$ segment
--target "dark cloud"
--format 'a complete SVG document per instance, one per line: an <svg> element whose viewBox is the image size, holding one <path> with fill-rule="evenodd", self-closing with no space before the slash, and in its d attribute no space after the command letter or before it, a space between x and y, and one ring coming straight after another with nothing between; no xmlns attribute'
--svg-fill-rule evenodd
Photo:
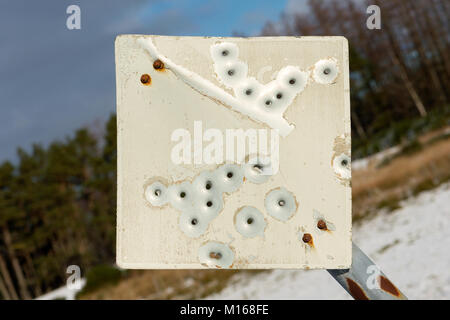
<svg viewBox="0 0 450 320"><path fill-rule="evenodd" d="M114 39L117 33L147 32L151 30L163 34L169 34L192 23L181 14L173 11L165 19L153 20L148 24L137 21L127 24L140 8L158 2L152 1L16 1L2 2L0 9L0 24L2 49L0 51L0 92L1 100L0 113L0 160L13 157L17 145L29 146L31 142L47 142L55 138L61 138L76 128L98 119L104 119L115 109ZM82 30L67 30L66 25L66 7L71 4L78 4L81 8Z"/></svg>
<svg viewBox="0 0 450 320"><path fill-rule="evenodd" d="M96 119L105 120L115 107L114 41L116 34L129 33L173 35L230 35L233 30L239 30L239 23L246 28L245 21L239 18L249 11L254 10L256 1L222 1L180 0L176 1L136 0L111 0L53 1L47 0L35 1L15 0L0 2L0 11L0 160L13 159L17 145L28 149L33 142L47 143L55 139L61 139L83 125L93 123ZM66 25L66 8L73 3L81 7L81 30L67 30ZM267 7L266 14L272 14L274 9ZM257 22L251 21L252 27L257 29ZM264 22L262 12L260 24Z"/></svg>

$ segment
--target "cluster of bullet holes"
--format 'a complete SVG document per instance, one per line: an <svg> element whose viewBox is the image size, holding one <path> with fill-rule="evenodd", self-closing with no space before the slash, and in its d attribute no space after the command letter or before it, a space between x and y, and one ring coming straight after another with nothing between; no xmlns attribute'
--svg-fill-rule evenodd
<svg viewBox="0 0 450 320"><path fill-rule="evenodd" d="M332 84L336 81L339 71L337 60L333 58L319 60L313 67L305 71L296 66L286 66L279 71L275 79L264 85L254 78L248 76L248 65L239 59L239 50L236 44L228 42L219 42L212 45L210 51L214 64L214 70L219 81L227 87L233 89L235 97L231 97L228 93L200 76L176 64L159 54L151 39L141 38L137 41L146 49L155 60L153 66L156 71L165 71L165 65L183 81L208 96L223 103L253 119L267 124L271 127L279 130L282 136L286 136L294 129L294 125L289 124L283 116L285 111L293 101L297 95L303 91L310 80L320 84ZM149 86L150 82L141 78L142 84Z"/></svg>
<svg viewBox="0 0 450 320"><path fill-rule="evenodd" d="M201 173L191 182L185 181L167 186L160 181L156 181L145 187L145 199L153 206L159 207L169 204L175 209L181 212L179 219L179 226L182 232L187 236L193 238L197 238L205 233L210 222L219 215L222 210L224 205L223 198L223 193L233 193L241 186L244 181L244 177L250 182L259 184L265 182L269 178L272 171L270 162L267 157L252 157L244 165L230 164L225 164L212 171L205 171Z"/></svg>
<svg viewBox="0 0 450 320"><path fill-rule="evenodd" d="M248 77L248 67L246 63L238 60L239 52L237 45L233 43L224 42L211 45L211 55L214 62L214 69L219 79L226 87L234 89L235 97L244 102L249 103L256 107L254 112L270 112L279 114L283 114L287 107L290 105L297 94L304 90L308 82L309 72L300 70L298 67L290 66L285 67L280 70L275 80L272 81L265 85L262 84L253 77Z"/></svg>
<svg viewBox="0 0 450 320"><path fill-rule="evenodd" d="M269 164L261 162L251 163L247 162L242 167L234 164L225 164L213 171L205 171L200 174L190 183L186 181L167 187L159 181L150 184L145 191L145 197L153 206L162 206L168 203L175 208L181 211L179 227L188 237L197 238L204 234L208 227L210 221L216 217L223 208L222 194L235 192L244 181L244 177L253 183L262 183L267 180L256 179L255 172L247 171L252 169L261 174ZM264 204L268 215L282 222L288 221L297 212L298 204L293 194L283 187L269 191L266 195ZM237 211L234 218L235 229L245 238L253 238L259 236L263 236L267 223L262 212L252 206L244 206ZM217 242L208 242L199 248L198 255L200 262L209 267L228 268L233 264L234 253L228 245ZM320 213L315 210L313 216L318 234L335 230L335 226ZM298 238L308 247L314 247L312 233L301 232Z"/></svg>

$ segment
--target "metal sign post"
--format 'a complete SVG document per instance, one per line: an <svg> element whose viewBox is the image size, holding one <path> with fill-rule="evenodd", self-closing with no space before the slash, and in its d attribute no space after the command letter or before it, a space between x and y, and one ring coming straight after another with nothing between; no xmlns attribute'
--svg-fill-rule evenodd
<svg viewBox="0 0 450 320"><path fill-rule="evenodd" d="M338 270L327 270L340 285L356 300L407 300L407 298L387 277L371 259L357 246L353 242L352 263L350 269Z"/></svg>

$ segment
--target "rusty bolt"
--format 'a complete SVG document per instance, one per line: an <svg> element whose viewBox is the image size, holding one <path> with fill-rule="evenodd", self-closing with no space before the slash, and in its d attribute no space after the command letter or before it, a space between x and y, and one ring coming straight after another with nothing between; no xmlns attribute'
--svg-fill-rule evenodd
<svg viewBox="0 0 450 320"><path fill-rule="evenodd" d="M307 243L311 242L312 238L311 234L307 233L305 233L302 238L302 241L305 243Z"/></svg>
<svg viewBox="0 0 450 320"><path fill-rule="evenodd" d="M159 70L165 69L164 68L164 63L160 60L158 59L154 61L153 65L154 69Z"/></svg>
<svg viewBox="0 0 450 320"><path fill-rule="evenodd" d="M327 225L325 221L323 220L319 220L317 223L317 227L321 230L327 230Z"/></svg>
<svg viewBox="0 0 450 320"><path fill-rule="evenodd" d="M145 85L149 85L151 83L151 79L150 75L146 74L143 74L140 79L141 83Z"/></svg>
<svg viewBox="0 0 450 320"><path fill-rule="evenodd" d="M211 257L209 258L216 259L220 259L222 256L223 255L219 252L210 252L209 256Z"/></svg>

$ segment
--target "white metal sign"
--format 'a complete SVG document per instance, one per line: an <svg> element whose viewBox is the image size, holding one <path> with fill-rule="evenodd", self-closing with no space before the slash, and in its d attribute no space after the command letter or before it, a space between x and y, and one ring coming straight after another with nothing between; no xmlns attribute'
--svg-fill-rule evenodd
<svg viewBox="0 0 450 320"><path fill-rule="evenodd" d="M116 39L118 146L117 263L125 268L349 268L351 261L350 111L349 98L348 47L346 39L341 37L212 38L123 35Z"/></svg>

